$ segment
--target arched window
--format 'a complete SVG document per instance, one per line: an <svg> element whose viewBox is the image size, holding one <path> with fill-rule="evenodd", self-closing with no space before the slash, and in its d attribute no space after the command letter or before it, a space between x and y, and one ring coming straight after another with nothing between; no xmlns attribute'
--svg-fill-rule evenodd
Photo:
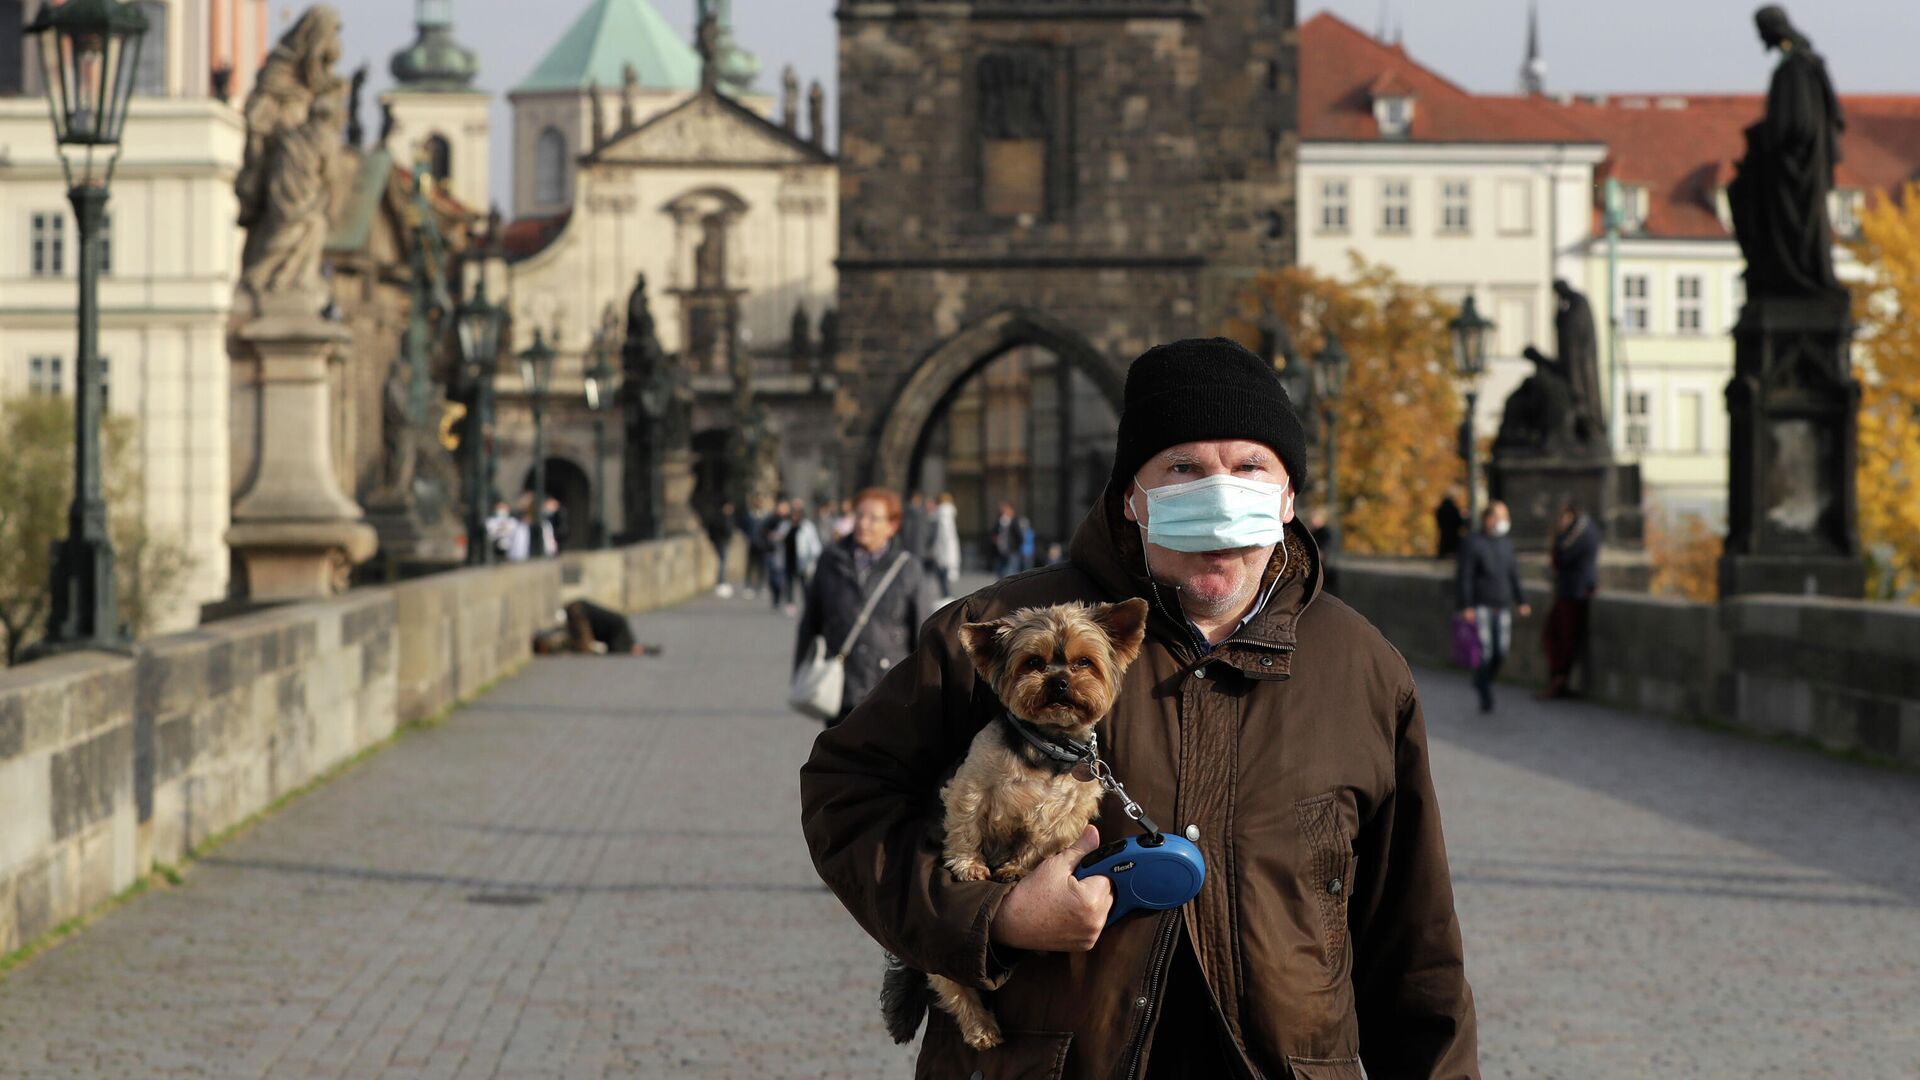
<svg viewBox="0 0 1920 1080"><path fill-rule="evenodd" d="M451 149L448 140L439 134L434 134L427 139L426 144L429 171L436 181L443 184L451 178Z"/></svg>
<svg viewBox="0 0 1920 1080"><path fill-rule="evenodd" d="M535 154L535 202L542 204L560 203L566 201L567 165L567 139L557 127L549 126L539 134Z"/></svg>

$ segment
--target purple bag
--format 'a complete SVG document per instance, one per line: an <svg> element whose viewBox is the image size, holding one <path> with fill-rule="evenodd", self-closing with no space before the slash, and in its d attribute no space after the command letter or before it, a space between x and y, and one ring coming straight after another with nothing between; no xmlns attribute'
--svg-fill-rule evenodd
<svg viewBox="0 0 1920 1080"><path fill-rule="evenodd" d="M1452 617L1452 661L1455 666L1471 670L1479 668L1482 659L1480 634L1476 625L1467 621L1462 615L1456 612Z"/></svg>

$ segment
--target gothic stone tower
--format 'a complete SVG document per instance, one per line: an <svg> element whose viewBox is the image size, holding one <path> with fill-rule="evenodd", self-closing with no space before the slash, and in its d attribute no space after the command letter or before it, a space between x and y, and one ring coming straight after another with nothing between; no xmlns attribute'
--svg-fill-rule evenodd
<svg viewBox="0 0 1920 1080"><path fill-rule="evenodd" d="M1157 341L1221 332L1233 295L1246 278L1293 260L1296 39L1294 0L843 0L840 9L841 198L839 404L847 453L844 476L902 487L912 479L928 428L963 382L997 356L1020 346L1041 346L1080 369L1117 404L1126 363Z"/></svg>

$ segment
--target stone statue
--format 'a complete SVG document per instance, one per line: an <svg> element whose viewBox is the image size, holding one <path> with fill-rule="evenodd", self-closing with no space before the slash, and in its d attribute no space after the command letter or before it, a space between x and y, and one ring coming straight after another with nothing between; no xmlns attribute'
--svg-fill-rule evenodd
<svg viewBox="0 0 1920 1080"><path fill-rule="evenodd" d="M606 111L601 88L596 79L590 79L587 90L590 105L591 119L591 146L595 151L606 143Z"/></svg>
<svg viewBox="0 0 1920 1080"><path fill-rule="evenodd" d="M309 9L280 40L263 66L246 105L247 145L235 186L240 205L239 223L247 230L241 273L242 285L252 299L256 313L268 305L302 313L316 313L325 306L327 290L319 267L328 232L333 186L342 179L339 152L344 116L344 82L331 69L340 56L340 18L332 7L322 4Z"/></svg>
<svg viewBox="0 0 1920 1080"><path fill-rule="evenodd" d="M361 148L364 142L364 129L360 121L362 96L369 73L369 66L363 62L355 71L352 77L346 114L347 118L346 140L349 145L356 149Z"/></svg>
<svg viewBox="0 0 1920 1080"><path fill-rule="evenodd" d="M1604 457L1609 453L1598 373L1597 335L1589 301L1562 279L1553 283L1559 306L1555 319L1557 357L1550 357L1529 344L1524 354L1537 368L1507 400L1495 446L1503 451L1522 455Z"/></svg>
<svg viewBox="0 0 1920 1080"><path fill-rule="evenodd" d="M1735 233L1747 262L1746 279L1748 297L1835 295L1843 290L1834 274L1828 203L1844 120L1823 60L1777 5L1762 7L1754 16L1763 43L1782 54L1770 83L1764 119L1746 129L1747 151L1729 191Z"/></svg>
<svg viewBox="0 0 1920 1080"><path fill-rule="evenodd" d="M797 132L800 88L797 75L793 66L789 64L784 69L782 75L782 125L787 132L793 133Z"/></svg>
<svg viewBox="0 0 1920 1080"><path fill-rule="evenodd" d="M623 64L622 72L621 133L633 131L637 125L637 100L639 85L637 71L632 62Z"/></svg>
<svg viewBox="0 0 1920 1080"><path fill-rule="evenodd" d="M392 493L405 493L412 487L417 457L415 445L416 426L411 407L412 380L411 367L405 358L397 358L391 363L382 394L382 428L384 475L384 487Z"/></svg>
<svg viewBox="0 0 1920 1080"><path fill-rule="evenodd" d="M809 121L808 142L816 148L823 147L825 143L824 92L820 83L816 80L811 83L808 94L808 113Z"/></svg>
<svg viewBox="0 0 1920 1080"><path fill-rule="evenodd" d="M839 347L837 309L829 308L822 313L819 324L819 342L818 355L825 361L831 361L837 354Z"/></svg>
<svg viewBox="0 0 1920 1080"><path fill-rule="evenodd" d="M702 63L701 86L702 92L712 92L716 89L718 77L719 22L715 16L703 2L697 24L696 45Z"/></svg>
<svg viewBox="0 0 1920 1080"><path fill-rule="evenodd" d="M687 529L686 500L691 491L691 446L694 391L684 365L662 349L650 309L645 274L640 274L628 302L625 340L622 346L623 383L618 395L626 426L623 487L629 536L643 539L666 535L670 529Z"/></svg>

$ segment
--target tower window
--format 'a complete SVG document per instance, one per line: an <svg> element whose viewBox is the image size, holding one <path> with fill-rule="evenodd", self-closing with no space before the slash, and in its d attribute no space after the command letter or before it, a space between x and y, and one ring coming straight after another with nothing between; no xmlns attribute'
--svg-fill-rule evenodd
<svg viewBox="0 0 1920 1080"><path fill-rule="evenodd" d="M565 202L566 198L567 168L567 140L557 127L550 126L542 130L537 141L535 155L535 202L548 205Z"/></svg>
<svg viewBox="0 0 1920 1080"><path fill-rule="evenodd" d="M1041 48L985 54L976 66L977 128L981 209L997 217L1042 217L1065 206L1070 175L1066 116L1069 97L1064 91L1065 66L1053 51Z"/></svg>
<svg viewBox="0 0 1920 1080"><path fill-rule="evenodd" d="M429 171L436 181L443 182L451 179L451 149L448 140L439 134L435 134L426 139L426 149Z"/></svg>

